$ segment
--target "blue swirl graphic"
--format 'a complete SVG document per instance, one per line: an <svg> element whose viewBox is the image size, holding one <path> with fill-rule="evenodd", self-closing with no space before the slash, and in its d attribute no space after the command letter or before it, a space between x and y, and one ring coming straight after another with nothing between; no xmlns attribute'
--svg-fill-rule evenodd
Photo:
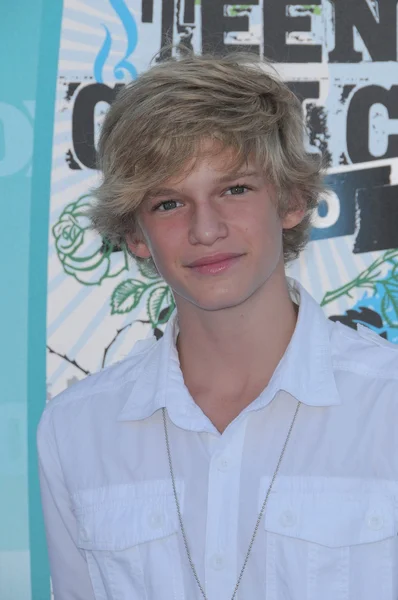
<svg viewBox="0 0 398 600"><path fill-rule="evenodd" d="M136 48L138 37L138 33L136 23L133 16L126 7L124 0L110 0L111 4L121 20L127 35L127 49L124 58L115 66L114 71L115 76L118 80L123 78L123 69L127 70L133 79L137 74L135 67L130 63L127 60Z"/></svg>
<svg viewBox="0 0 398 600"><path fill-rule="evenodd" d="M103 78L102 74L103 68L109 55L111 46L111 35L107 27L103 24L106 34L105 39L101 48L98 54L94 63L94 77L98 83L103 83Z"/></svg>
<svg viewBox="0 0 398 600"><path fill-rule="evenodd" d="M124 56L115 66L113 71L116 79L120 80L124 78L126 71L133 79L138 75L134 65L129 62L129 58L136 48L138 39L138 32L135 19L126 6L124 0L110 0L111 5L121 20L127 36L127 48ZM109 56L112 42L112 37L107 27L103 24L106 34L105 39L101 48L96 58L94 65L94 76L97 82L103 83L103 68Z"/></svg>

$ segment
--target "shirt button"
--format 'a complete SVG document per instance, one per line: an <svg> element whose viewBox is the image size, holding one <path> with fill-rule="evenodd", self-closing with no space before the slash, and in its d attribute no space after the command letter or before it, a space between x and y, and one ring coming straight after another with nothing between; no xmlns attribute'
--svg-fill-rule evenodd
<svg viewBox="0 0 398 600"><path fill-rule="evenodd" d="M217 570L221 570L224 566L224 560L221 554L216 554L212 557L211 562L211 564L214 569Z"/></svg>
<svg viewBox="0 0 398 600"><path fill-rule="evenodd" d="M223 472L225 472L228 470L229 466L229 460L225 457L223 456L219 458L217 462L217 469Z"/></svg>
<svg viewBox="0 0 398 600"><path fill-rule="evenodd" d="M81 538L83 542L87 542L89 541L88 534L88 530L83 527L81 530Z"/></svg>
<svg viewBox="0 0 398 600"><path fill-rule="evenodd" d="M296 522L296 517L292 511L288 510L286 510L281 514L280 519L280 523L285 527L292 527Z"/></svg>
<svg viewBox="0 0 398 600"><path fill-rule="evenodd" d="M163 514L159 513L152 513L149 518L149 522L150 526L154 529L157 529L163 526L164 524L165 519Z"/></svg>
<svg viewBox="0 0 398 600"><path fill-rule="evenodd" d="M373 513L372 513L368 516L367 521L369 528L373 529L374 530L379 530L383 527L384 521L381 515L375 512Z"/></svg>

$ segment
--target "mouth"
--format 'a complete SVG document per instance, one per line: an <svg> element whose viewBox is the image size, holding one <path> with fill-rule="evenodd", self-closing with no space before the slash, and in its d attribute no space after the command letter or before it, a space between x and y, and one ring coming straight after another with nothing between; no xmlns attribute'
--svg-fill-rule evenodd
<svg viewBox="0 0 398 600"><path fill-rule="evenodd" d="M194 271L201 274L208 274L213 275L221 273L232 267L239 262L243 255L235 255L229 255L210 257L195 262L190 265L189 264L189 268Z"/></svg>

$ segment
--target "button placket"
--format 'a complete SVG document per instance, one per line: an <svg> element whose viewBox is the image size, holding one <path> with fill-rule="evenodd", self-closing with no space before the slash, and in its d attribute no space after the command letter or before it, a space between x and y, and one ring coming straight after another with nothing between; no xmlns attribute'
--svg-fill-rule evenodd
<svg viewBox="0 0 398 600"><path fill-rule="evenodd" d="M214 554L210 562L212 566L215 570L220 570L224 568L225 562L225 561L222 555L220 554Z"/></svg>
<svg viewBox="0 0 398 600"><path fill-rule="evenodd" d="M217 461L216 465L218 470L222 472L227 472L230 466L230 460L225 456L220 456Z"/></svg>
<svg viewBox="0 0 398 600"><path fill-rule="evenodd" d="M237 557L237 550L236 546L239 512L240 475L242 451L247 420L245 420L238 426L219 439L219 444L214 449L214 453L210 462L208 497L208 510L206 532L206 565L205 569L206 585L207 598L218 597L220 589L231 590L231 595L236 583Z"/></svg>
<svg viewBox="0 0 398 600"><path fill-rule="evenodd" d="M84 527L82 527L81 532L81 540L84 542L88 542L89 540L88 532L86 528Z"/></svg>

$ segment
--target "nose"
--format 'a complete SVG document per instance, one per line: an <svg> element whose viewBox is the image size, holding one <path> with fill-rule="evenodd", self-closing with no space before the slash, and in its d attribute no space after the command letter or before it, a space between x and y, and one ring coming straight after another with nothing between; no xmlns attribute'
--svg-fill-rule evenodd
<svg viewBox="0 0 398 600"><path fill-rule="evenodd" d="M218 207L213 204L209 201L196 206L192 214L191 219L189 233L189 239L190 243L195 244L212 245L219 239L225 238L228 233L228 229L227 224Z"/></svg>

